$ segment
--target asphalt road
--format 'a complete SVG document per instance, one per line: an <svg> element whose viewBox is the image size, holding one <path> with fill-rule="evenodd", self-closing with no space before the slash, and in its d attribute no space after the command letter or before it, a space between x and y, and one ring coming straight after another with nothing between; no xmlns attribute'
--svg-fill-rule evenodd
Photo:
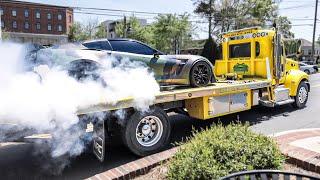
<svg viewBox="0 0 320 180"><path fill-rule="evenodd" d="M220 121L225 124L238 120L242 122L249 122L253 130L267 135L283 131L296 129L309 128L320 128L320 120L319 116L320 104L320 74L311 75L311 90L306 108L299 110L294 109L289 105L276 108L272 108L258 107L251 110L207 121L199 121L182 115L172 114L170 116L173 128L171 141L175 142L183 140L190 135L192 128L201 129L208 127L214 123ZM72 160L68 166L61 175L56 176L52 176L44 174L39 167L48 165L50 161L33 154L36 150L32 144L18 144L4 144L0 145L0 179L83 179L136 159L138 158L131 153L126 148L119 144L109 147L106 162L102 163L98 162L92 154L86 153Z"/></svg>

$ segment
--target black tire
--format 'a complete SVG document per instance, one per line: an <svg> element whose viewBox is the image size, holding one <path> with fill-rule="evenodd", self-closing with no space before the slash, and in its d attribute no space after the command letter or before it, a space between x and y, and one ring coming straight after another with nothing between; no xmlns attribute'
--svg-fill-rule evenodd
<svg viewBox="0 0 320 180"><path fill-rule="evenodd" d="M125 127L123 128L122 135L123 140L125 145L135 154L139 156L146 156L160 151L166 147L169 142L171 130L171 126L167 115L164 110L158 107L155 107L144 113L138 112L133 113L127 122ZM143 121L148 120L150 121L150 119L156 122L161 123L162 127L162 133L158 135L161 130L160 125L157 125L157 129L153 131L154 123L149 123L153 125L150 127L150 131L149 135L144 135L143 133L144 127L148 122L143 123ZM149 139L151 143L153 141L154 144L145 145L149 142L144 140L143 142L144 138L139 139L139 134L149 138L151 132L157 134L153 137ZM141 131L141 133L137 133Z"/></svg>
<svg viewBox="0 0 320 180"><path fill-rule="evenodd" d="M308 86L303 80L299 85L297 90L297 94L294 98L295 102L292 105L296 108L300 108L298 109L304 108L308 100L308 93L309 91Z"/></svg>
<svg viewBox="0 0 320 180"><path fill-rule="evenodd" d="M310 71L306 69L307 70L304 70L305 73L309 75L310 73Z"/></svg>
<svg viewBox="0 0 320 180"><path fill-rule="evenodd" d="M202 87L206 86L211 82L213 78L213 74L211 66L206 62L204 61L200 61L196 63L195 63L191 69L190 74L190 85L193 87Z"/></svg>

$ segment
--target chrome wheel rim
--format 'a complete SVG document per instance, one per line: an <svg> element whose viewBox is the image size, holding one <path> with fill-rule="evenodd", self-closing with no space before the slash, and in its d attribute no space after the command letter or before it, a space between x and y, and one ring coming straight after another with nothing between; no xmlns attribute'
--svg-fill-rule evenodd
<svg viewBox="0 0 320 180"><path fill-rule="evenodd" d="M147 116L142 119L141 119L136 128L136 138L139 144L143 146L148 147L155 145L160 139L163 133L163 126L161 121L158 117L154 116Z"/></svg>
<svg viewBox="0 0 320 180"><path fill-rule="evenodd" d="M299 102L302 104L306 101L308 95L307 90L305 87L301 87L299 90L298 97Z"/></svg>
<svg viewBox="0 0 320 180"><path fill-rule="evenodd" d="M196 83L200 85L204 85L208 84L209 80L210 82L209 75L210 72L208 68L205 64L199 64L195 66L193 70L193 77Z"/></svg>

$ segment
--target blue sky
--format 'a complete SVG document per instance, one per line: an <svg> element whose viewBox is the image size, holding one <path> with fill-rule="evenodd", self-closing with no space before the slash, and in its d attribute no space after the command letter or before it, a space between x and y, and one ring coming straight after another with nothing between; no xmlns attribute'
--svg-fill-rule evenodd
<svg viewBox="0 0 320 180"><path fill-rule="evenodd" d="M51 4L67 6L104 8L128 10L153 12L162 13L176 13L180 14L185 12L192 13L194 8L193 4L191 0L26 0L32 2L46 3ZM315 0L282 0L279 4L280 9L279 12L281 15L288 16L294 26L293 26L292 30L295 34L296 38L304 38L312 41L312 36L313 26L308 24L313 24L314 10ZM103 15L104 16L89 15L79 14L75 14L75 21L87 21L90 19L97 19L101 21L108 19L119 19L120 17L109 16ZM201 32L197 38L205 38L208 34L205 32ZM318 27L316 33L316 39L320 33L320 24L318 21ZM198 29L205 31L205 26L204 28L202 24ZM146 17L147 15L140 15ZM153 17L148 15L148 17Z"/></svg>

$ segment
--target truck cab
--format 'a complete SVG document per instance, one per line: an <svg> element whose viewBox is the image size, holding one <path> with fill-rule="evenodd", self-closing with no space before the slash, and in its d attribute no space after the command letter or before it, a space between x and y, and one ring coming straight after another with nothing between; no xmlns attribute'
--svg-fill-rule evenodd
<svg viewBox="0 0 320 180"><path fill-rule="evenodd" d="M219 81L233 80L242 81L249 80L266 79L270 81L272 86L267 91L268 97L261 97L260 103L269 106L281 105L284 103L292 103L297 95L298 88L301 83L307 86L307 91L309 91L310 87L307 74L299 70L298 62L295 61L286 57L285 49L281 34L277 33L276 29L262 29L259 27L252 27L222 34L222 41L221 45L222 49L222 59L216 61L215 66L215 75Z"/></svg>

